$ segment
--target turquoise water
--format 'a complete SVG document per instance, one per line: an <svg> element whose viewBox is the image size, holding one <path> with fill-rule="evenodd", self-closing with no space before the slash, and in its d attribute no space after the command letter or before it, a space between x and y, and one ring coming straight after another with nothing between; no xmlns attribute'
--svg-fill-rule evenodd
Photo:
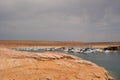
<svg viewBox="0 0 120 80"><path fill-rule="evenodd" d="M93 62L100 66L101 66L108 70L111 75L117 80L120 80L120 53L111 53L107 54L103 53L104 54L100 53L102 54L98 53L100 54L96 53L92 54L94 53L88 54L79 54L75 53L77 54L71 54L79 57Z"/></svg>

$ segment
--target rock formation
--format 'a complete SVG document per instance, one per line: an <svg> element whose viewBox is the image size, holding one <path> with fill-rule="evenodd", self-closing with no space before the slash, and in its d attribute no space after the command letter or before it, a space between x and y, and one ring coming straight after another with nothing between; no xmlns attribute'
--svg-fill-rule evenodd
<svg viewBox="0 0 120 80"><path fill-rule="evenodd" d="M84 60L77 57L65 54L52 52L38 53L23 52L11 50L9 49L5 49L1 48L0 51L0 80L113 80L113 79L104 68L100 67L93 63L89 61Z"/></svg>

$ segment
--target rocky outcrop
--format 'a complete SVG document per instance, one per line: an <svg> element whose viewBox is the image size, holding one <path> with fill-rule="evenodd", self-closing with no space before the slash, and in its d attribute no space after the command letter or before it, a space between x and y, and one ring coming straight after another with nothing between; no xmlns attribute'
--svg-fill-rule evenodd
<svg viewBox="0 0 120 80"><path fill-rule="evenodd" d="M41 53L35 53L23 52L6 49L1 48L0 51L0 80L113 80L113 79L104 68L100 67L93 63L89 61L84 60L77 57L60 53L51 52Z"/></svg>

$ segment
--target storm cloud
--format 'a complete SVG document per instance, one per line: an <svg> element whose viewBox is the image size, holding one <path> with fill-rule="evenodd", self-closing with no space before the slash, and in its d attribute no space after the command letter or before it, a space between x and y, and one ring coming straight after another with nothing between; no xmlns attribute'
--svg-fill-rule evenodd
<svg viewBox="0 0 120 80"><path fill-rule="evenodd" d="M120 0L0 0L0 39L3 40L45 40L64 41L113 41L120 41Z"/></svg>

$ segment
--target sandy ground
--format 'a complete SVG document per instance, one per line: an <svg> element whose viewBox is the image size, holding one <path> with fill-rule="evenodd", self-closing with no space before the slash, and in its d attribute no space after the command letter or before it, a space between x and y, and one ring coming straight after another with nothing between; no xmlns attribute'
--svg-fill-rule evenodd
<svg viewBox="0 0 120 80"><path fill-rule="evenodd" d="M104 68L100 67L93 63L79 58L74 56L64 54L60 53L49 52L43 53L33 53L25 52L15 51L4 48L0 48L0 80L113 80L113 79Z"/></svg>

